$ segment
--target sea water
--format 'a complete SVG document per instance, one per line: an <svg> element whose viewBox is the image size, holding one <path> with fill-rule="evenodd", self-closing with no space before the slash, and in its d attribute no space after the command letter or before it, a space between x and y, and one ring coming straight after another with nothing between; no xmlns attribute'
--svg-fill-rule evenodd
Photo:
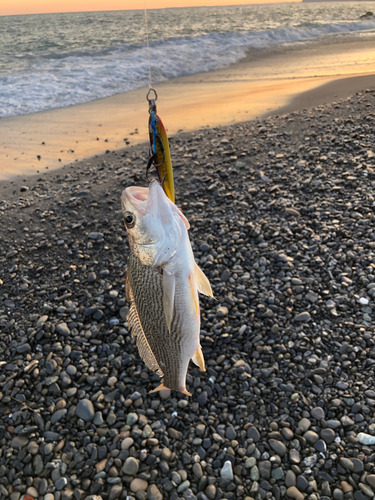
<svg viewBox="0 0 375 500"><path fill-rule="evenodd" d="M124 11L70 13L0 17L0 117L19 115L82 103L128 91L147 85L149 75L144 11L140 10ZM223 68L249 55L266 57L272 50L290 50L294 47L303 45L306 49L313 44L339 43L351 39L366 39L375 35L375 18L359 18L368 11L375 11L375 2L333 2L329 3L286 3L280 4L162 9L148 11L148 22L152 79L154 83L180 76Z"/></svg>

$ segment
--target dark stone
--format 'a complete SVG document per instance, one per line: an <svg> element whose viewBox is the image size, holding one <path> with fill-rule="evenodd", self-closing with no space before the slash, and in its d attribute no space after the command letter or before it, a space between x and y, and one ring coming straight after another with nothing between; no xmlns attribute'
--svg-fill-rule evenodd
<svg viewBox="0 0 375 500"><path fill-rule="evenodd" d="M335 437L335 433L332 429L328 428L324 429L322 429L320 433L321 438L328 444L332 443L334 441Z"/></svg>
<svg viewBox="0 0 375 500"><path fill-rule="evenodd" d="M309 485L309 483L305 476L301 475L297 477L297 483L296 485L298 490L302 492L305 492L307 489Z"/></svg>
<svg viewBox="0 0 375 500"><path fill-rule="evenodd" d="M258 429L255 427L252 426L248 428L247 433L247 437L253 439L253 440L255 443L259 441L260 439L260 435Z"/></svg>

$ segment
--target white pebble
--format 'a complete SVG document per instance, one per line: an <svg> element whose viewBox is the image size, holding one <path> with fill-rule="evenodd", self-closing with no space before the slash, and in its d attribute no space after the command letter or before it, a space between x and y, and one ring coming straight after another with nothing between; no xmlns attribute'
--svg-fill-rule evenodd
<svg viewBox="0 0 375 500"><path fill-rule="evenodd" d="M220 472L221 477L226 479L233 480L233 473L231 460L230 462L229 460L225 462L223 467Z"/></svg>
<svg viewBox="0 0 375 500"><path fill-rule="evenodd" d="M375 436L373 436L362 432L358 434L357 437L360 443L366 445L374 445L375 443Z"/></svg>

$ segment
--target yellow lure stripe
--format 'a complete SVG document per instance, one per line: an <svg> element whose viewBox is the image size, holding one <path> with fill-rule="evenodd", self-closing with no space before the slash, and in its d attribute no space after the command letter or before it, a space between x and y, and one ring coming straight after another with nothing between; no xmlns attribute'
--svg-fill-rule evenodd
<svg viewBox="0 0 375 500"><path fill-rule="evenodd" d="M156 167L160 182L164 181L162 186L166 194L171 201L175 204L175 196L172 163L170 153L168 138L163 124L159 116L155 114L157 133L162 144L162 149L158 140L156 140L156 146L155 163L160 166ZM151 131L151 115L150 117L149 124L151 148L153 147L153 137Z"/></svg>

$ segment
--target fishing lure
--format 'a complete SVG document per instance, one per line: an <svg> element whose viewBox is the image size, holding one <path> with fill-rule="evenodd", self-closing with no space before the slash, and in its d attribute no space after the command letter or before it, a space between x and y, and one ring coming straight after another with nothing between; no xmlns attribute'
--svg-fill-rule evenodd
<svg viewBox="0 0 375 500"><path fill-rule="evenodd" d="M156 90L150 87L147 97L149 104L149 131L151 155L147 166L146 173L147 174L153 164L158 174L159 180L166 194L171 201L175 204L175 199L174 184L172 164L167 134L164 126L160 118L157 113L156 105L157 95ZM155 97L151 98L150 95L153 91Z"/></svg>

